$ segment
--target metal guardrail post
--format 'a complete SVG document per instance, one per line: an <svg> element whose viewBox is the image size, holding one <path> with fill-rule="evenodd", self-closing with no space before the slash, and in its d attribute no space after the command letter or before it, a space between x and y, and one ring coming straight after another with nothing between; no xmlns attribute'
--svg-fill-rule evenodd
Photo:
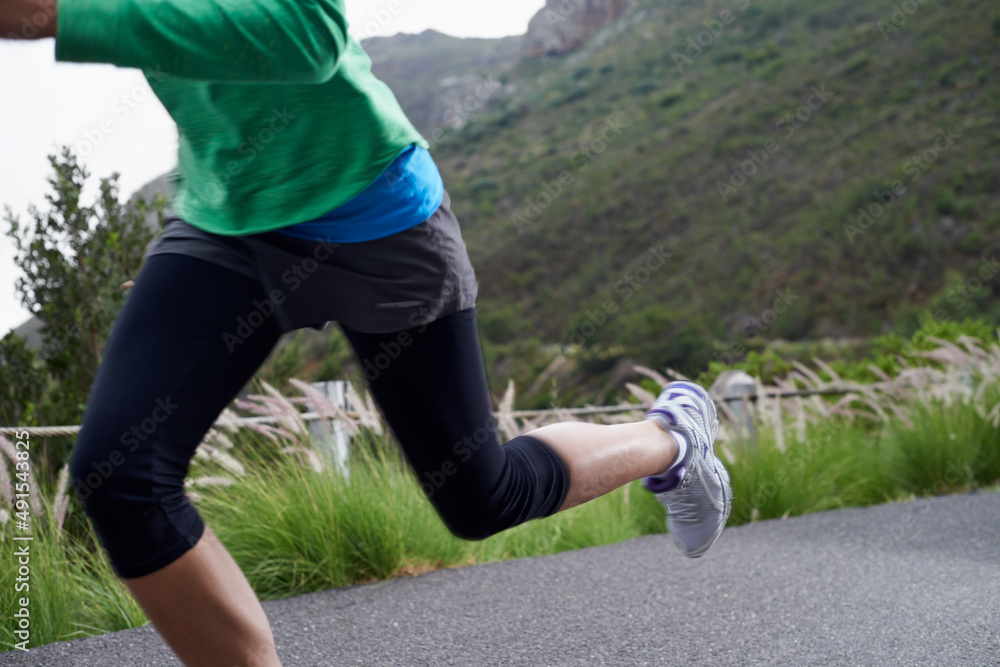
<svg viewBox="0 0 1000 667"><path fill-rule="evenodd" d="M348 465L350 437L344 424L338 419L330 420L313 420L308 422L308 428L311 436L329 463L339 470L345 478L349 480L349 469ZM346 393L349 383L342 380L309 383L312 387L324 395L330 403L346 411L350 408Z"/></svg>
<svg viewBox="0 0 1000 667"><path fill-rule="evenodd" d="M747 439L751 445L756 445L756 434L755 421L750 406L750 397L755 396L757 387L755 379L745 372L739 371L732 374L725 382L724 400L734 417L733 429L741 439L745 428Z"/></svg>

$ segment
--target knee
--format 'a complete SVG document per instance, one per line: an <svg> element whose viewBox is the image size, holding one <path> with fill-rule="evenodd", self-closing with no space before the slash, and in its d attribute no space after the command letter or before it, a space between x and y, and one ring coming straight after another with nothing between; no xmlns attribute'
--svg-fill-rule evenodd
<svg viewBox="0 0 1000 667"><path fill-rule="evenodd" d="M123 579L144 576L168 564L191 548L202 535L203 523L184 493L183 482L188 459L185 452L171 452L169 446L172 442L159 437L146 439L139 447L130 448L119 431L115 434L113 421L106 427L84 427L77 442L70 465L74 488L116 571Z"/></svg>
<svg viewBox="0 0 1000 667"><path fill-rule="evenodd" d="M96 431L85 428L78 437L70 463L71 480L78 497L89 514L124 501L127 497L125 491L129 478L134 476L134 471L142 464L137 460L138 452L130 452L127 447L117 447L116 436L105 429Z"/></svg>
<svg viewBox="0 0 1000 667"><path fill-rule="evenodd" d="M476 518L468 518L464 517L457 520L446 518L442 515L446 525L451 533L460 539L468 541L478 541L483 540L496 534L501 531L493 527L493 522Z"/></svg>
<svg viewBox="0 0 1000 667"><path fill-rule="evenodd" d="M440 517L452 534L463 540L476 541L485 539L499 532L503 529L499 524L501 519L502 509L481 494L469 493L456 498L445 499L433 497L431 499Z"/></svg>
<svg viewBox="0 0 1000 667"><path fill-rule="evenodd" d="M435 490L431 498L442 518L453 534L466 540L480 540L532 519L551 515L561 507L569 487L569 476L564 463L548 446L529 436L519 436L502 447L505 457L498 476L485 478L473 475L462 479L455 477Z"/></svg>

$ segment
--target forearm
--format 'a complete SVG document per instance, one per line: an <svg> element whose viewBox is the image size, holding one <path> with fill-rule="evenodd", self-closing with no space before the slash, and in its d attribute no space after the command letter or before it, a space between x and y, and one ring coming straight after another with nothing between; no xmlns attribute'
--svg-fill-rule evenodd
<svg viewBox="0 0 1000 667"><path fill-rule="evenodd" d="M0 0L0 37L10 39L36 39L56 36L57 8L56 0Z"/></svg>

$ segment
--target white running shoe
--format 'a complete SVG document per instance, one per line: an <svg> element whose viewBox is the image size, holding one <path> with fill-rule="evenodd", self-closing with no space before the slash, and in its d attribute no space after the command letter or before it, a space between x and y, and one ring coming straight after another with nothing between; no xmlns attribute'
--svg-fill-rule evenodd
<svg viewBox="0 0 1000 667"><path fill-rule="evenodd" d="M675 543L686 556L694 558L702 555L716 542L723 530L731 510L732 494L729 475L721 460L715 456L713 446L718 430L717 413L712 399L701 386L689 382L671 382L666 385L645 418L654 419L678 441L680 457L664 473L644 479L644 486L655 494L667 509L667 528Z"/></svg>

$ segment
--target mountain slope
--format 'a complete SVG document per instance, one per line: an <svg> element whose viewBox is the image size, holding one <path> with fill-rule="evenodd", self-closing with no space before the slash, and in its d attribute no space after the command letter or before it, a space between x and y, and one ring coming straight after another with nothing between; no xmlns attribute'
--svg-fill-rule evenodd
<svg viewBox="0 0 1000 667"><path fill-rule="evenodd" d="M918 4L910 15L850 0L822 0L807 6L788 0L751 5L739 2L645 2L593 37L581 51L556 60L524 59L503 76L509 94L435 150L480 277L485 337L497 342L535 334L552 341L616 344L649 363L703 362L732 343L749 338L871 334L890 328L912 329L922 308L932 306L944 319L982 312L996 318L1000 281L989 260L1000 248L1000 125L995 114L1000 107L1000 19L990 3L978 0ZM649 248L661 246L671 258L654 271Z"/></svg>

